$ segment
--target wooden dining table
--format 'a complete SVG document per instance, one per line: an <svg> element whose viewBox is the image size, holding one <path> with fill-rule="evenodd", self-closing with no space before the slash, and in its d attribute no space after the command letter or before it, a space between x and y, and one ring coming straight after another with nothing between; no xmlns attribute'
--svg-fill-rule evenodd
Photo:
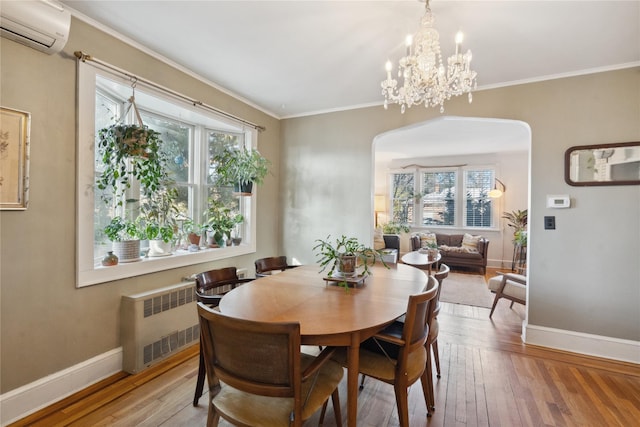
<svg viewBox="0 0 640 427"><path fill-rule="evenodd" d="M424 271L404 264L389 264L389 269L378 263L371 268L371 273L362 284L347 289L325 280L326 272L321 273L318 265L302 266L255 280L232 290L223 297L219 306L222 313L235 317L258 321L277 322L300 322L302 345L348 347L347 370L347 414L348 426L356 426L358 385L359 351L360 343L391 323L406 312L409 295L421 293L427 282L427 276Z"/></svg>

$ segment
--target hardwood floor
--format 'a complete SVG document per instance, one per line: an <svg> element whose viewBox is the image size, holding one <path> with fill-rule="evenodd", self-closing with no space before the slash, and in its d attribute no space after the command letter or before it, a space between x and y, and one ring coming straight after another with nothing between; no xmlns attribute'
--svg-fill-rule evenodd
<svg viewBox="0 0 640 427"><path fill-rule="evenodd" d="M439 317L440 322L439 343L442 378L435 378L436 412L428 419L419 381L409 389L410 426L637 426L640 419L640 368L636 365L577 355L523 344L520 337L525 308L517 304L510 310L508 301L500 301L491 321L488 317L489 309L445 303ZM120 374L19 421L11 426L193 426L206 424L207 410L207 395L203 396L198 407L192 407L198 362L196 345L155 367L137 375ZM393 387L368 378L358 400L358 426L398 426ZM340 387L342 414L346 416L346 377ZM335 426L331 403L323 425ZM315 414L306 425L317 425L319 414Z"/></svg>

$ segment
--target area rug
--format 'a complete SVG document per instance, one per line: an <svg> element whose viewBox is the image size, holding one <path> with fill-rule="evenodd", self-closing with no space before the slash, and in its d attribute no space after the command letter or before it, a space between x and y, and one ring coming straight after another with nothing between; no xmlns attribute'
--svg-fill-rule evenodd
<svg viewBox="0 0 640 427"><path fill-rule="evenodd" d="M440 301L445 302L466 305L490 308L493 302L495 296L488 289L483 275L479 275L450 272L447 278L443 281L441 293L440 297Z"/></svg>

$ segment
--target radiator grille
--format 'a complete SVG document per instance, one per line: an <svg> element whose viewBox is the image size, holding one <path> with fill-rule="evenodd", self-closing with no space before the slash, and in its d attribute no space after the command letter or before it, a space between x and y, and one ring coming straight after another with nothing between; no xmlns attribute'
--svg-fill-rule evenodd
<svg viewBox="0 0 640 427"><path fill-rule="evenodd" d="M143 316L144 318L187 304L195 301L195 286L191 286L190 288L176 290L163 295L144 299L143 304Z"/></svg>
<svg viewBox="0 0 640 427"><path fill-rule="evenodd" d="M190 281L134 295L122 296L121 317L121 337L123 349L123 370L132 373L137 373L156 363L187 346L198 342L200 333L196 308L195 283ZM246 273L246 269L238 270L238 276L243 277Z"/></svg>
<svg viewBox="0 0 640 427"><path fill-rule="evenodd" d="M181 348L199 338L199 323L183 330L174 333L150 344L144 346L143 353L143 363L146 365L158 359L164 358L168 354L173 352L177 349Z"/></svg>

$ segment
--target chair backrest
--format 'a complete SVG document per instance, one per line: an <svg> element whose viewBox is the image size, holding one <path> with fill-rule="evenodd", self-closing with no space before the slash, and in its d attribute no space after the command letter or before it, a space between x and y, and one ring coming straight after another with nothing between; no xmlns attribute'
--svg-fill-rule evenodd
<svg viewBox="0 0 640 427"><path fill-rule="evenodd" d="M223 294L228 292L242 283L249 281L251 279L239 279L236 267L226 267L224 268L211 270L197 274L195 279L196 287L196 298L200 301L210 304L217 305Z"/></svg>
<svg viewBox="0 0 640 427"><path fill-rule="evenodd" d="M440 310L441 305L440 304L440 296L442 291L444 278L448 277L450 271L450 267L442 262L439 271L435 272L434 275L439 284L438 291L436 297L436 307L433 314L437 316Z"/></svg>
<svg viewBox="0 0 640 427"><path fill-rule="evenodd" d="M259 259L255 261L256 276L260 277L271 274L272 271L283 271L289 268L294 267L287 264L286 256L278 256L276 257L268 257Z"/></svg>
<svg viewBox="0 0 640 427"><path fill-rule="evenodd" d="M294 414L300 415L302 406L301 397L301 383L300 327L299 323L258 322L230 317L220 313L199 302L198 309L206 368L210 383L214 383L216 377L224 383L236 389L253 394L277 397L294 397ZM301 416L295 416L295 420L300 420Z"/></svg>
<svg viewBox="0 0 640 427"><path fill-rule="evenodd" d="M426 287L422 293L415 295L411 295L409 298L402 337L406 344L400 348L398 359L398 366L400 370L406 369L402 366L406 366L408 355L421 347L424 347L427 340L430 323L436 306L435 301L439 288L439 284L437 280L434 276L429 276Z"/></svg>

